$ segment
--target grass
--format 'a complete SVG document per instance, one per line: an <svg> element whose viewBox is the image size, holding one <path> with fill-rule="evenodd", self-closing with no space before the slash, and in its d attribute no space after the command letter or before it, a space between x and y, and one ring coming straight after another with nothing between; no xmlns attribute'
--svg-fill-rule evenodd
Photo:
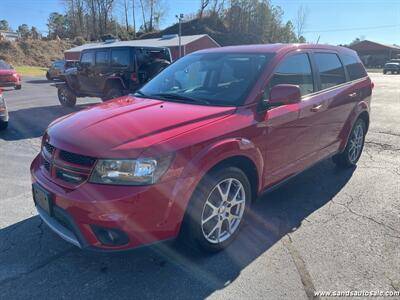
<svg viewBox="0 0 400 300"><path fill-rule="evenodd" d="M370 73L382 73L383 71L383 69L381 68L367 68L367 72Z"/></svg>
<svg viewBox="0 0 400 300"><path fill-rule="evenodd" d="M17 72L23 76L45 76L47 69L47 68L31 66L16 66L15 68Z"/></svg>

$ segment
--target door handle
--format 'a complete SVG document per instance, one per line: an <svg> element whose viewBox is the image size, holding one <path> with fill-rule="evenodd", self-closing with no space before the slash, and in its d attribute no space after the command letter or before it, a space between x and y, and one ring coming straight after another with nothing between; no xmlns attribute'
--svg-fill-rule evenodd
<svg viewBox="0 0 400 300"><path fill-rule="evenodd" d="M310 110L313 112L317 112L324 106L321 104L317 105L314 105Z"/></svg>
<svg viewBox="0 0 400 300"><path fill-rule="evenodd" d="M358 96L357 92L354 92L347 95L351 98L354 98Z"/></svg>

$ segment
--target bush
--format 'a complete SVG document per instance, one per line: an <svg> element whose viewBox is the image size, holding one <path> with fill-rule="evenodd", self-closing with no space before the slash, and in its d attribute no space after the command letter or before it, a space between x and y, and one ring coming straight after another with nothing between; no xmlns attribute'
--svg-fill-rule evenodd
<svg viewBox="0 0 400 300"><path fill-rule="evenodd" d="M78 36L74 38L73 43L73 44L78 46L82 45L86 43L86 41L82 36Z"/></svg>

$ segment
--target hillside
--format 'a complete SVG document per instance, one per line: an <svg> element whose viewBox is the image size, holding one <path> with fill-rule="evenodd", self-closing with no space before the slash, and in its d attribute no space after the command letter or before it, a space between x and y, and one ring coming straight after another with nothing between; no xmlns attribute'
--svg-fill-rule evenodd
<svg viewBox="0 0 400 300"><path fill-rule="evenodd" d="M71 42L62 40L28 40L24 41L13 42L5 41L0 41L0 58L14 65L23 65L47 67L50 65L53 60L62 59L64 55L63 54L65 50L70 48L73 46Z"/></svg>
<svg viewBox="0 0 400 300"><path fill-rule="evenodd" d="M240 33L230 32L224 23L220 19L216 18L209 17L205 17L201 19L194 19L190 21L182 23L182 35L186 35L207 34L210 36L222 46L245 44L265 43L260 36L253 34L246 34ZM163 30L157 32L147 33L140 35L140 39L155 38L163 36L161 35L173 34L177 34L179 30L179 24L175 24Z"/></svg>

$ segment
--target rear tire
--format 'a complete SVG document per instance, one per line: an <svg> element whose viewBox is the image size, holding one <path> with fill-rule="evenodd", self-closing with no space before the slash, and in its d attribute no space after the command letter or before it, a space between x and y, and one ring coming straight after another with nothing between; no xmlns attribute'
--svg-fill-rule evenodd
<svg viewBox="0 0 400 300"><path fill-rule="evenodd" d="M46 79L49 81L53 80L52 79L49 73L50 72L46 72Z"/></svg>
<svg viewBox="0 0 400 300"><path fill-rule="evenodd" d="M336 155L332 158L334 163L338 166L342 168L349 168L354 167L357 163L361 155L364 146L366 131L366 125L364 120L358 119L354 125L348 139L345 150L341 153Z"/></svg>
<svg viewBox="0 0 400 300"><path fill-rule="evenodd" d="M20 84L21 85L16 85L15 88L15 90L21 90L22 89L22 85Z"/></svg>
<svg viewBox="0 0 400 300"><path fill-rule="evenodd" d="M199 248L207 252L216 252L224 249L234 240L240 231L245 219L252 201L252 196L250 183L247 177L243 171L235 167L224 167L206 174L199 184L191 199L187 209L182 227L181 240L193 248L197 249Z"/></svg>
<svg viewBox="0 0 400 300"><path fill-rule="evenodd" d="M0 122L0 131L3 130L7 129L8 125L8 121L4 122Z"/></svg>
<svg viewBox="0 0 400 300"><path fill-rule="evenodd" d="M388 72L385 70L383 70L383 74L386 74Z"/></svg>
<svg viewBox="0 0 400 300"><path fill-rule="evenodd" d="M62 87L58 88L58 98L61 105L65 107L74 107L76 104L76 100L77 100L75 95L70 88L66 87Z"/></svg>

